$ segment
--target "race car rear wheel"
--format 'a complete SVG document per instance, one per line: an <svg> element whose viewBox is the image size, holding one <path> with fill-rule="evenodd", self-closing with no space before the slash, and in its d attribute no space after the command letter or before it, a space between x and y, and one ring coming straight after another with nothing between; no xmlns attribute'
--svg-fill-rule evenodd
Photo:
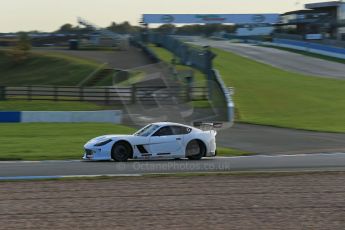
<svg viewBox="0 0 345 230"><path fill-rule="evenodd" d="M131 148L128 143L124 142L116 142L112 149L111 156L114 161L120 162L124 162L128 160L128 159L131 155Z"/></svg>
<svg viewBox="0 0 345 230"><path fill-rule="evenodd" d="M186 148L186 157L191 160L199 160L205 155L205 151L206 149L204 145L201 141L195 140L193 140L189 142Z"/></svg>

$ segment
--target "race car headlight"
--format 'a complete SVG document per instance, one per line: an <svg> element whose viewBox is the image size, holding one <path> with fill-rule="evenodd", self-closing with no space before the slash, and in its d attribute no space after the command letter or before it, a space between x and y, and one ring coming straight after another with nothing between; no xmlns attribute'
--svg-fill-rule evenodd
<svg viewBox="0 0 345 230"><path fill-rule="evenodd" d="M109 139L104 141L94 144L96 145L93 146L102 146L107 144L113 140Z"/></svg>

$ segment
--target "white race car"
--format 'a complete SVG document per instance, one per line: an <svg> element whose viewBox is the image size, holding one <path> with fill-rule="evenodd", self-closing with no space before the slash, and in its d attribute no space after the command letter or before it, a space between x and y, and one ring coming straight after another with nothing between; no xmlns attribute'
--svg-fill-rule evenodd
<svg viewBox="0 0 345 230"><path fill-rule="evenodd" d="M150 124L142 128L132 135L106 135L95 138L87 142L84 146L85 152L83 158L85 160L113 160L121 162L126 161L129 159L136 159L185 158L185 157L192 160L198 160L204 157L211 157L216 155L216 142L215 137L217 132L212 128L216 125L213 123L199 123L200 128L201 129L176 123L166 122L159 122Z"/></svg>

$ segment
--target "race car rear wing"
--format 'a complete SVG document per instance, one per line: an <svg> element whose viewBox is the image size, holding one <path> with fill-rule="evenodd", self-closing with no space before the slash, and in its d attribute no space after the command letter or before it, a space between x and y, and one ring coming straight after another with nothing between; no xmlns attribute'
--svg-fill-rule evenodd
<svg viewBox="0 0 345 230"><path fill-rule="evenodd" d="M216 122L195 122L194 121L193 126L198 128L204 131L214 130L222 128L223 124L224 123Z"/></svg>

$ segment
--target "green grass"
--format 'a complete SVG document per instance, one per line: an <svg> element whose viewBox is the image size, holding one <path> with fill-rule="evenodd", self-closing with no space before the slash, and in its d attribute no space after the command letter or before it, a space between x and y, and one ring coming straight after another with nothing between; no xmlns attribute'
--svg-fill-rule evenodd
<svg viewBox="0 0 345 230"><path fill-rule="evenodd" d="M140 82L144 80L145 78L145 73L143 72L137 71L133 71L135 72L130 72L130 75L128 79L120 82L115 85L119 86L126 87L132 86L132 85Z"/></svg>
<svg viewBox="0 0 345 230"><path fill-rule="evenodd" d="M345 132L345 80L338 80L307 76L301 74L293 73L276 68L218 49L213 49L217 56L214 63L215 68L219 70L224 80L227 85L235 88L235 93L234 98L238 116L237 121L266 125L299 129L336 132Z"/></svg>
<svg viewBox="0 0 345 230"><path fill-rule="evenodd" d="M94 137L106 134L116 134L133 133L134 129L125 126L102 123L35 123L13 124L5 123L0 125L0 131L1 135L0 142L2 149L0 153L0 160L41 160L64 159L80 159L83 153L83 145L89 140Z"/></svg>
<svg viewBox="0 0 345 230"><path fill-rule="evenodd" d="M235 149L220 147L218 147L217 150L217 156L247 156L254 155L254 153L249 152Z"/></svg>
<svg viewBox="0 0 345 230"><path fill-rule="evenodd" d="M172 63L171 62L174 57L173 53L172 53L166 49L162 47L157 46L153 44L150 44L149 47L158 57L159 58L164 61L168 63Z"/></svg>
<svg viewBox="0 0 345 230"><path fill-rule="evenodd" d="M95 46L89 45L91 46L80 46L78 49L78 51L114 51L118 49L114 47Z"/></svg>
<svg viewBox="0 0 345 230"><path fill-rule="evenodd" d="M113 78L116 74L116 71L113 71L109 73L104 76L103 77L100 81L96 82L97 83L93 86L113 86Z"/></svg>
<svg viewBox="0 0 345 230"><path fill-rule="evenodd" d="M310 52L293 49L289 48L274 46L266 45L262 45L265 47L273 48L286 51L295 53L300 54L307 56L308 56L325 60L342 63L343 64L345 64L345 59L337 58L324 55L314 53Z"/></svg>
<svg viewBox="0 0 345 230"><path fill-rule="evenodd" d="M29 58L21 63L15 63L7 54L7 50L0 50L0 85L12 86L33 85L69 85L71 86L76 85L83 79L99 67L99 63L87 60L56 53L40 52L35 51L30 54Z"/></svg>
<svg viewBox="0 0 345 230"><path fill-rule="evenodd" d="M113 84L113 78L114 74L112 73L104 77L93 86L112 86Z"/></svg>
<svg viewBox="0 0 345 230"><path fill-rule="evenodd" d="M207 77L202 72L195 68L188 66L180 64L178 64L179 60L177 60L177 63L175 67L177 71L193 71L194 75L194 81L195 85L200 86L205 86ZM174 57L173 53L164 48L155 46L156 45L150 45L149 47L159 58L165 62L170 63L172 62L172 60Z"/></svg>
<svg viewBox="0 0 345 230"><path fill-rule="evenodd" d="M89 111L107 109L111 109L111 107L104 106L100 106L93 103L87 102L79 102L57 101L36 101L14 100L9 100L7 101L0 101L0 111Z"/></svg>
<svg viewBox="0 0 345 230"><path fill-rule="evenodd" d="M205 100L201 101L193 101L191 102L194 109L195 108L211 108L212 106L208 100Z"/></svg>
<svg viewBox="0 0 345 230"><path fill-rule="evenodd" d="M97 136L108 134L130 134L135 132L135 129L126 126L103 123L28 123L16 124L4 123L0 125L0 131L1 135L0 142L2 149L0 153L0 160L48 160L71 159L80 159L83 153L83 145L89 140ZM251 155L251 153L227 148L218 148L217 152L219 156L236 156Z"/></svg>

